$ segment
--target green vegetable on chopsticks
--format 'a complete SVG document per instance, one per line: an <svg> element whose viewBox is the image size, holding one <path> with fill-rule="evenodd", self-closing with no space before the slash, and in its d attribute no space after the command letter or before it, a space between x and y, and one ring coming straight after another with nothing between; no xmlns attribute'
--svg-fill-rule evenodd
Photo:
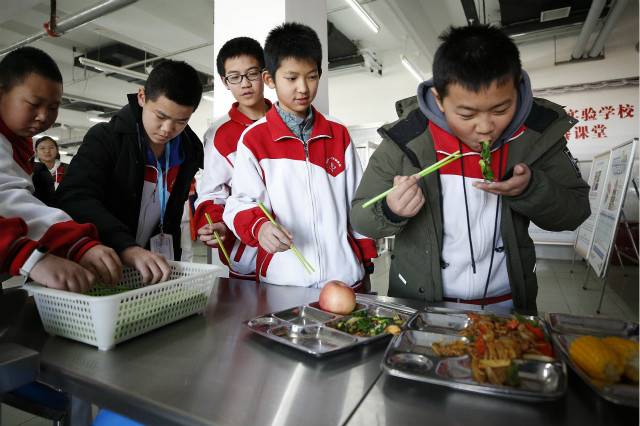
<svg viewBox="0 0 640 426"><path fill-rule="evenodd" d="M493 172L491 168L491 141L481 141L482 148L481 153L481 158L479 161L479 163L483 177L487 181L494 181L494 176Z"/></svg>

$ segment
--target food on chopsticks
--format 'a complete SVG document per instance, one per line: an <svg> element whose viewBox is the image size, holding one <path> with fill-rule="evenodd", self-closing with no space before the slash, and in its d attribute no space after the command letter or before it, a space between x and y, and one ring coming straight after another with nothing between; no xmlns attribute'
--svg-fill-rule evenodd
<svg viewBox="0 0 640 426"><path fill-rule="evenodd" d="M495 385L504 385L517 386L519 382L518 373L518 367L513 361L519 359L528 359L549 362L555 361L552 347L544 330L538 322L518 315L507 318L503 318L491 315L481 315L469 313L470 324L458 334L467 338L467 342L461 340L449 343L432 343L432 350L440 357L452 357L468 355L471 359L471 373L474 380L480 383L488 382Z"/></svg>
<svg viewBox="0 0 640 426"><path fill-rule="evenodd" d="M571 360L575 363L593 379L606 383L616 383L621 381L623 377L633 382L638 383L638 360L639 346L637 342L619 337L598 338L593 336L582 336L577 338L570 344L569 353Z"/></svg>
<svg viewBox="0 0 640 426"><path fill-rule="evenodd" d="M403 319L397 315L392 318L388 317L382 317L370 315L367 311L358 311L351 317L337 322L335 328L339 330L356 336L365 337L369 337L376 336L384 332L394 335L400 333L402 324L405 323Z"/></svg>
<svg viewBox="0 0 640 426"><path fill-rule="evenodd" d="M326 283L320 292L319 301L319 305L322 310L341 315L346 315L351 313L355 309L356 303L356 299L354 290L341 281L334 280Z"/></svg>
<svg viewBox="0 0 640 426"><path fill-rule="evenodd" d="M494 176L493 172L491 168L491 141L481 141L482 148L481 153L481 158L479 162L483 178L487 181L494 181Z"/></svg>

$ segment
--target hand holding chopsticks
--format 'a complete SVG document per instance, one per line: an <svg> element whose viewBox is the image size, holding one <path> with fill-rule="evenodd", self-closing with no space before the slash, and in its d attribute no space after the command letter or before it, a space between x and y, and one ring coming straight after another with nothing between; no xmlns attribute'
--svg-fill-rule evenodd
<svg viewBox="0 0 640 426"><path fill-rule="evenodd" d="M460 151L456 151L443 159L439 161L424 169L417 174L420 177L424 177L429 174L450 163L462 157ZM394 186L386 191L371 199L363 204L362 207L366 208L385 198L388 194L392 192L396 187Z"/></svg>
<svg viewBox="0 0 640 426"><path fill-rule="evenodd" d="M307 272L310 273L314 272L315 270L313 267L304 257L294 244L293 245L292 241L289 247L304 267ZM282 231L283 229L274 219L270 213L261 202L258 202L258 205L270 222L272 224L280 230Z"/></svg>
<svg viewBox="0 0 640 426"><path fill-rule="evenodd" d="M231 267L231 263L230 258L227 252L217 231L215 230L214 229L213 233L217 243L219 249L220 249L228 263L227 264ZM209 214L205 212L205 216L207 220L208 224L213 226L213 222Z"/></svg>

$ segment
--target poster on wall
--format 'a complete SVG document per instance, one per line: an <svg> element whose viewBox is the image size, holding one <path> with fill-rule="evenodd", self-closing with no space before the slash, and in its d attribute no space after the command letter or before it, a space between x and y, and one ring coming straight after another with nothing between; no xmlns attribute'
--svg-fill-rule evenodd
<svg viewBox="0 0 640 426"><path fill-rule="evenodd" d="M589 90L542 96L552 101L564 106L567 114L578 120L577 124L568 131L565 135L571 153L581 161L591 161L593 157L618 145L622 141L638 137L638 86L633 86L616 88L611 86L604 90Z"/></svg>
<svg viewBox="0 0 640 426"><path fill-rule="evenodd" d="M633 161L636 154L637 138L612 149L607 175L602 189L603 194L593 234L593 241L591 250L589 254L589 263L593 268L597 276L601 277L605 274L613 245L620 215L633 167Z"/></svg>
<svg viewBox="0 0 640 426"><path fill-rule="evenodd" d="M595 157L592 164L589 176L588 183L590 187L589 198L591 213L590 217L581 225L577 231L577 235L575 243L575 252L584 259L588 258L593 239L595 222L598 217L604 185L610 159L611 152L608 151Z"/></svg>

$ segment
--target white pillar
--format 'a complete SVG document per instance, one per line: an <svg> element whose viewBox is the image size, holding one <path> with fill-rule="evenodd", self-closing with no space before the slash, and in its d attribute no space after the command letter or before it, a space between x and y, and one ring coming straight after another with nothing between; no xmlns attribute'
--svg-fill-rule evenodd
<svg viewBox="0 0 640 426"><path fill-rule="evenodd" d="M244 0L240 1L228 0L214 0L214 52L216 56L224 43L233 37L246 36L256 39L263 46L268 33L274 27L285 22L298 22L309 26L316 31L322 45L323 52L321 80L314 105L319 111L325 114L328 112L328 56L327 33L327 13L325 0ZM215 56L210 60L215 73L214 96L214 114L215 118L227 113L234 100L231 94L222 84L215 68ZM265 97L275 102L277 99L274 91L265 86Z"/></svg>

